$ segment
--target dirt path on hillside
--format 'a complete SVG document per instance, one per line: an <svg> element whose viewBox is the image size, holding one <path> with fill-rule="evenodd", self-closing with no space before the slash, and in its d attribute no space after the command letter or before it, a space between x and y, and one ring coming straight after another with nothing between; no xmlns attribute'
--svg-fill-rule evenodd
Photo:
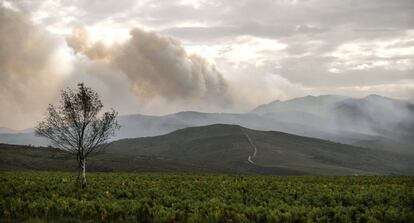
<svg viewBox="0 0 414 223"><path fill-rule="evenodd" d="M246 132L242 130L243 134L245 135L248 140L249 143L253 149L253 154L249 156L248 155L247 161L252 164L255 164L253 160L251 159L255 157L257 152L257 148L253 143L250 137Z"/></svg>

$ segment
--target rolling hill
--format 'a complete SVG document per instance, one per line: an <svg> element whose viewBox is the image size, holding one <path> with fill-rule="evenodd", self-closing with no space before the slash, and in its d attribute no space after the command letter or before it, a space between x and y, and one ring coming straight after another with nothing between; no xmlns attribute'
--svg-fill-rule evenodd
<svg viewBox="0 0 414 223"><path fill-rule="evenodd" d="M132 115L119 116L118 121L122 127L113 140L162 135L183 128L216 124L224 124L239 125L250 129L279 131L302 136L318 138L363 147L406 154L414 154L414 105L407 102L383 97L376 95L371 95L364 98L352 98L334 95L324 95L320 96L308 96L285 101L276 101L260 106L249 113L222 113L182 112L161 116L151 116L138 114ZM16 133L0 134L0 143L46 146L50 143L46 140L35 136L31 133Z"/></svg>
<svg viewBox="0 0 414 223"><path fill-rule="evenodd" d="M261 130L270 130L281 131L294 134L312 137L329 138L331 134L326 132L321 131L310 126L286 122L255 114L243 114L221 113L207 113L187 111L188 112L181 112L163 116L150 116L138 114L134 115L121 116L117 118L121 128L116 134L113 140L117 140L125 138L132 138L154 136L166 134L176 130L188 127L201 126L215 124L227 124L240 125L249 128ZM38 146L47 146L49 142L40 137L35 136L33 133L19 133L17 134L0 134L0 143L26 145L30 144Z"/></svg>
<svg viewBox="0 0 414 223"><path fill-rule="evenodd" d="M131 139L125 139L113 142L106 152L116 154L154 156L177 161L195 163L203 165L229 168L237 172L246 172L269 173L277 174L287 172L295 172L305 174L332 174L336 175L347 174L414 174L414 156L402 155L394 153L351 146L318 139L305 137L272 131L259 131L245 128L235 125L216 124L208 126L186 128L161 136ZM247 160L250 155L253 164ZM256 154L252 156L256 147Z"/></svg>
<svg viewBox="0 0 414 223"><path fill-rule="evenodd" d="M318 139L305 137L272 131L260 131L249 129L236 125L215 124L207 126L186 128L161 136L117 140L110 144L105 152L92 157L88 163L89 169L97 171L154 171L163 172L167 171L190 172L213 172L243 174L305 175L349 175L358 174L369 175L373 174L398 175L414 175L414 156L406 155L351 146ZM0 169L7 170L33 169L40 170L74 170L75 165L70 155L48 148L38 148L6 145L2 144L0 148Z"/></svg>
<svg viewBox="0 0 414 223"><path fill-rule="evenodd" d="M0 171L76 171L76 163L73 155L48 147L33 147L17 145L0 144ZM185 163L168 160L153 156L135 156L118 154L100 153L89 157L87 166L88 171L103 172L190 172L213 172L230 173L230 171L225 169L219 169L209 168L189 163Z"/></svg>

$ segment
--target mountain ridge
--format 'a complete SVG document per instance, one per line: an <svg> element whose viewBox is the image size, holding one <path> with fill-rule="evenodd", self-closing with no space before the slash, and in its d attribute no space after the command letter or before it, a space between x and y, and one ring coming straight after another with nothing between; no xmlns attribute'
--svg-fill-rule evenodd
<svg viewBox="0 0 414 223"><path fill-rule="evenodd" d="M317 138L372 148L391 151L398 151L404 153L414 153L412 147L414 140L412 133L414 129L414 105L402 101L376 95L372 95L362 98L354 98L338 95L322 95L320 96L309 96L288 100L284 102L279 101L281 108L275 111L270 110L262 114L253 112L243 113L208 113L193 111L184 111L160 116L137 114L119 116L118 121L122 126L113 139L131 138L162 135L176 130L194 126L199 126L215 124L234 124L253 129L281 131L293 134ZM16 134L0 134L0 142L15 144L49 145L47 140L35 136L31 133L20 133ZM390 123L382 123L387 119ZM262 109L268 105L261 105Z"/></svg>

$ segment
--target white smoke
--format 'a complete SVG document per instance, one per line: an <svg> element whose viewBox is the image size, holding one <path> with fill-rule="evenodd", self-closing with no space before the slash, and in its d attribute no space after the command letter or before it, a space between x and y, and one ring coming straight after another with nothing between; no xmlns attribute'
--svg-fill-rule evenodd
<svg viewBox="0 0 414 223"><path fill-rule="evenodd" d="M51 65L58 53L57 40L53 38L39 28L32 24L28 15L5 8L0 8L0 124L8 126L12 126L19 128L26 126L24 122L30 122L35 118L39 118L49 102L54 98L61 82L62 76L57 74L56 69ZM58 68L61 64L52 64Z"/></svg>
<svg viewBox="0 0 414 223"><path fill-rule="evenodd" d="M115 44L111 46L106 46L100 43L91 43L87 32L83 30L75 30L74 34L67 39L67 44L77 52L85 55L92 60L96 60L109 65L114 68L118 69L127 75L130 81L130 86L134 93L140 98L146 100L167 99L171 101L177 101L181 102L211 104L224 107L229 104L231 98L228 92L228 84L214 64L209 63L202 57L195 55L189 55L181 45L180 42L172 38L161 36L154 32L147 32L137 28L130 31L131 38L122 44Z"/></svg>

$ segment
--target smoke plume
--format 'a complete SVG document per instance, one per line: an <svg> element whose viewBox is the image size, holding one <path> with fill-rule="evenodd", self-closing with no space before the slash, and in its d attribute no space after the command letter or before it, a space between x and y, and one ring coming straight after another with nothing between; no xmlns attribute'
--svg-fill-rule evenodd
<svg viewBox="0 0 414 223"><path fill-rule="evenodd" d="M60 76L54 75L54 69L49 66L55 54L56 44L55 40L32 24L28 15L5 8L0 8L0 103L1 107L0 112L0 122L4 125L12 125L16 127L21 127L26 120L40 117L45 107L50 100L56 90L58 80ZM31 116L26 114L34 114Z"/></svg>
<svg viewBox="0 0 414 223"><path fill-rule="evenodd" d="M107 46L101 43L92 43L89 38L88 34L85 30L79 29L75 30L72 36L67 39L67 43L75 52L85 54L90 60L97 60L111 65L111 66L120 70L127 75L131 83L131 88L137 96L143 99L165 99L171 101L191 102L192 103L202 102L206 104L212 103L218 106L227 106L231 100L228 91L228 84L216 67L200 56L188 54L178 41L172 38L162 36L154 32L147 32L136 28L130 31L131 38L124 43Z"/></svg>

